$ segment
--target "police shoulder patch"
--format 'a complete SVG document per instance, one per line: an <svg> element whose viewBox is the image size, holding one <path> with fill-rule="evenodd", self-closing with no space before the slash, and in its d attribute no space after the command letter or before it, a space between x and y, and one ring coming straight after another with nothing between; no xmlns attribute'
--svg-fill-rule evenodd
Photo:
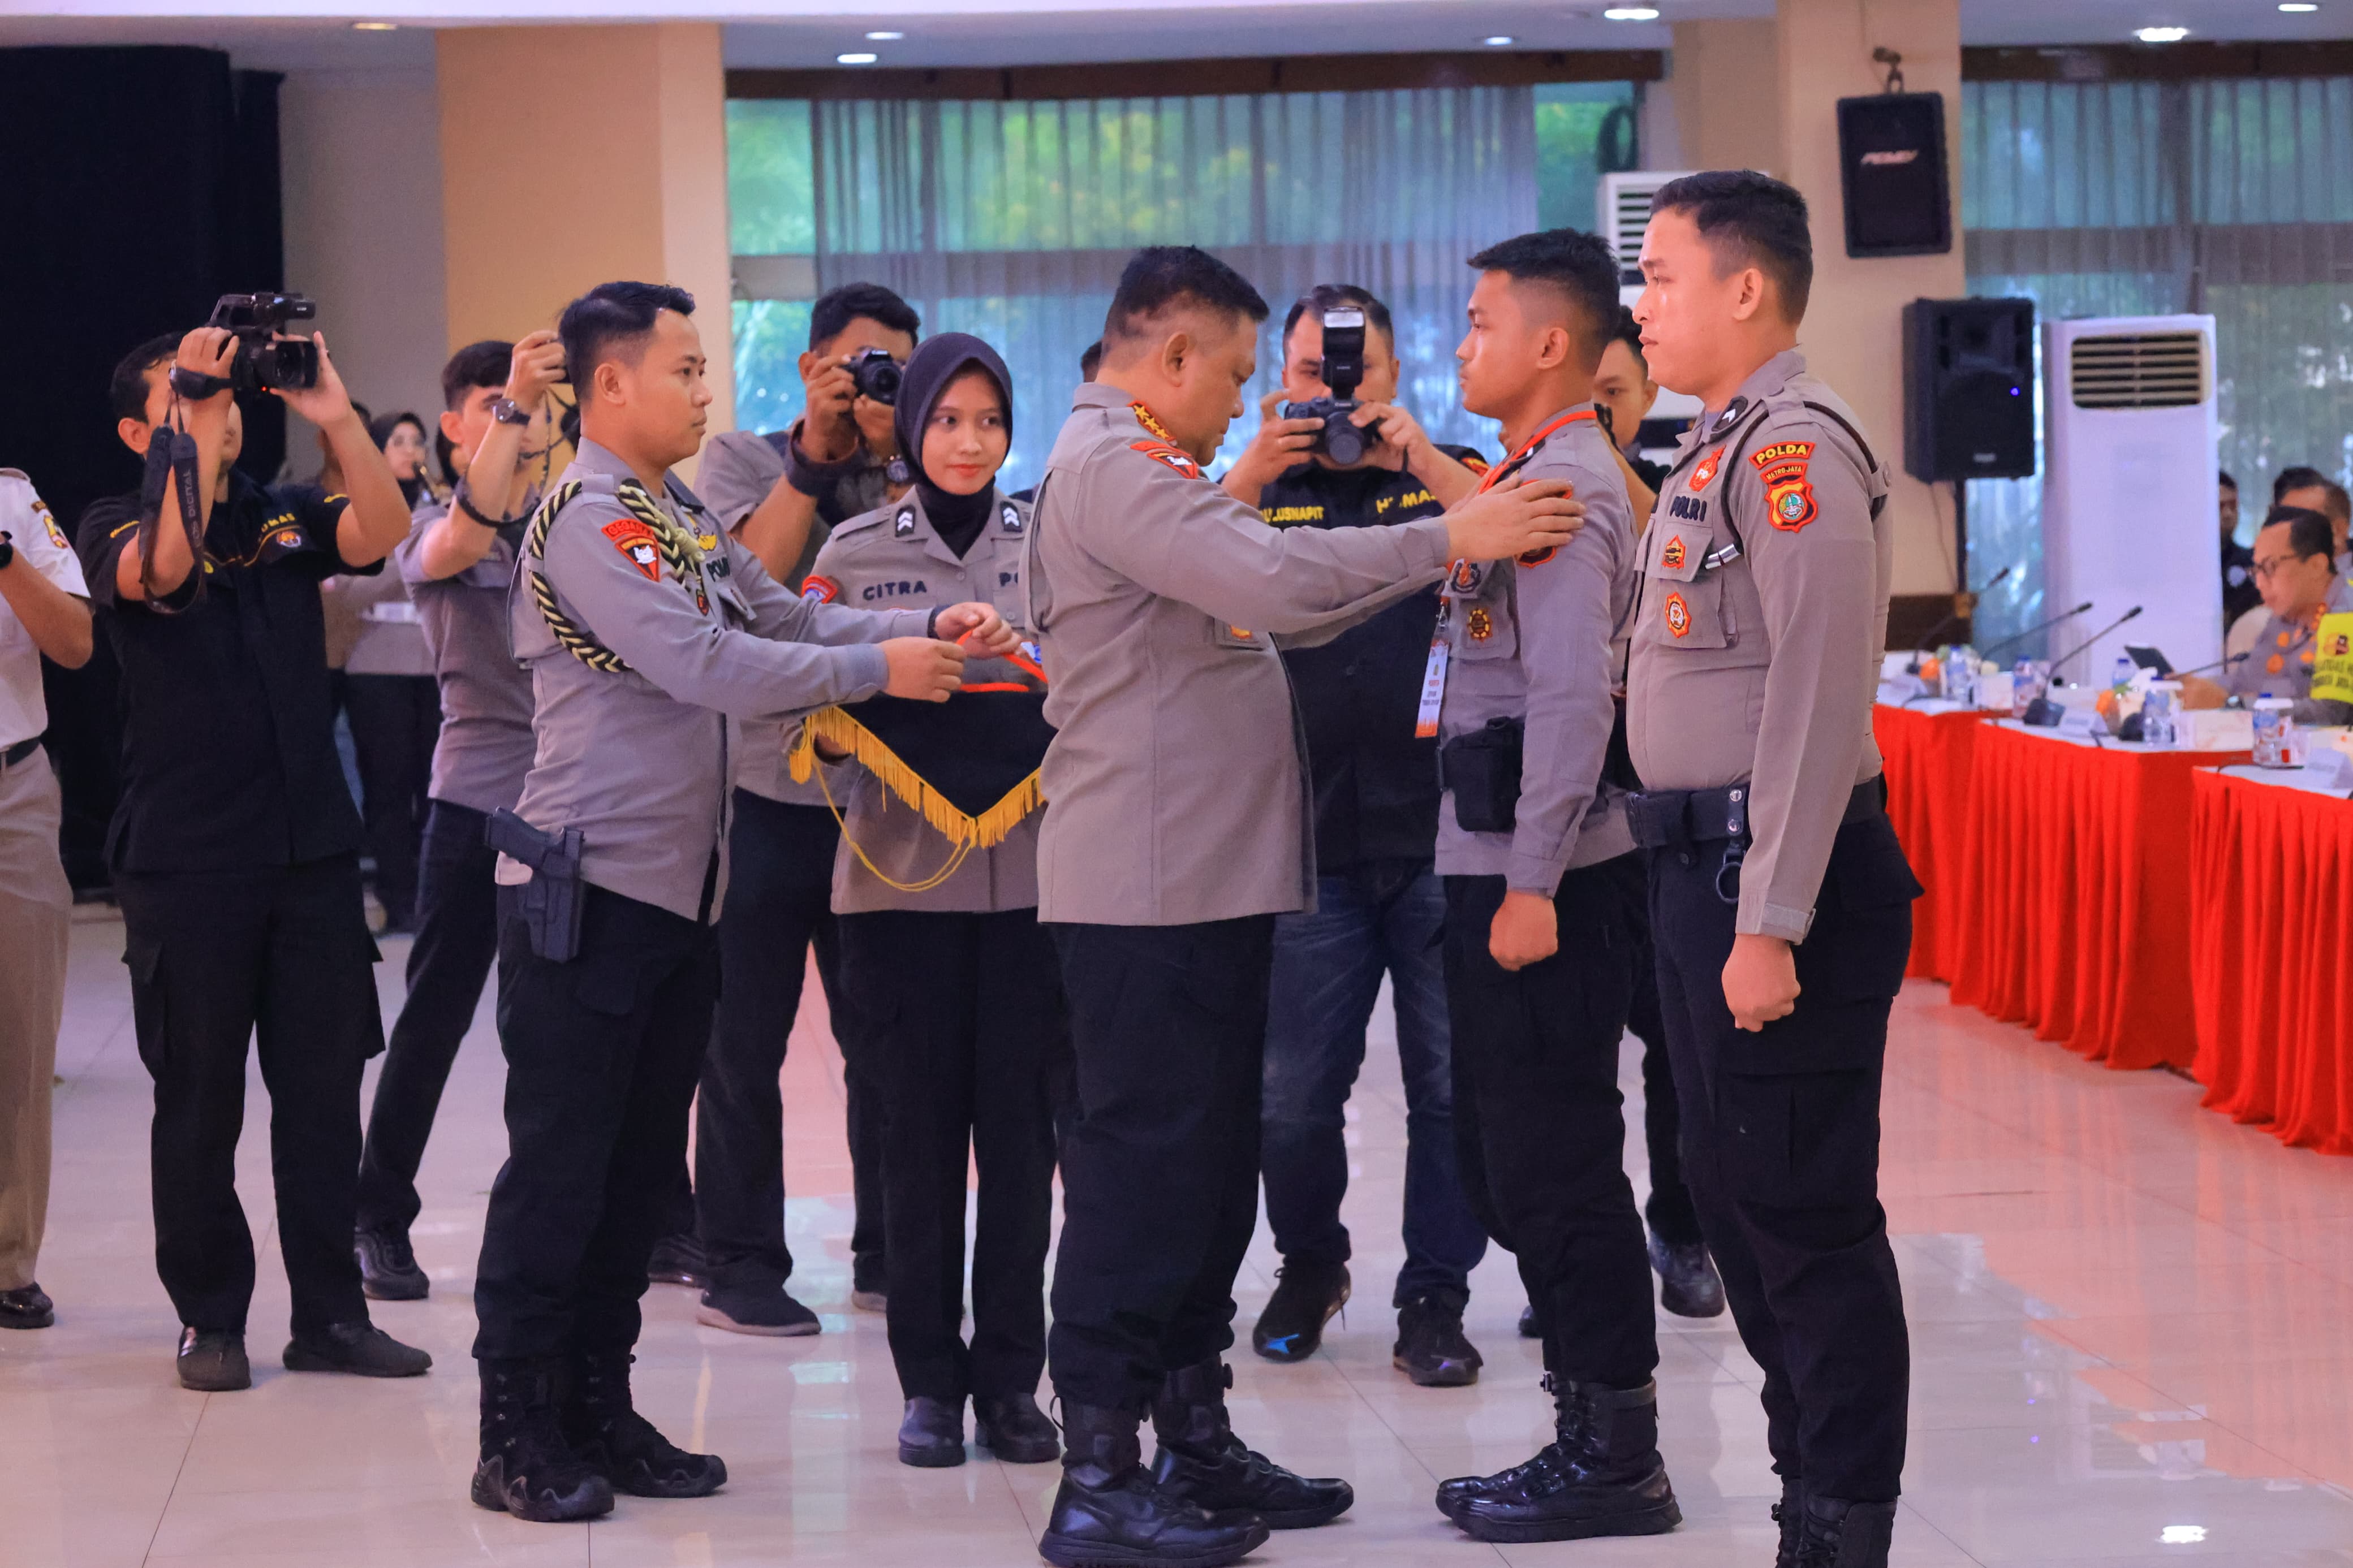
<svg viewBox="0 0 2353 1568"><path fill-rule="evenodd" d="M32 508L38 516L48 538L57 548L69 552L71 547L47 504L37 498L32 503Z"/></svg>
<svg viewBox="0 0 2353 1568"><path fill-rule="evenodd" d="M805 601L815 604L824 604L835 602L840 595L840 585L832 579L811 573L805 580L801 595Z"/></svg>
<svg viewBox="0 0 2353 1568"><path fill-rule="evenodd" d="M659 582L660 577L659 552L653 531L648 525L632 516L624 516L604 524L601 531L620 554L626 559L649 582Z"/></svg>
<svg viewBox="0 0 2353 1568"><path fill-rule="evenodd" d="M1810 459L1815 449L1815 443L1803 441L1783 441L1770 444L1752 453L1749 461L1761 472L1772 468L1782 463L1793 461L1802 464Z"/></svg>
<svg viewBox="0 0 2353 1568"><path fill-rule="evenodd" d="M1190 456L1173 445L1160 440L1145 439L1129 443L1129 448L1173 469L1188 479L1201 478L1200 466Z"/></svg>

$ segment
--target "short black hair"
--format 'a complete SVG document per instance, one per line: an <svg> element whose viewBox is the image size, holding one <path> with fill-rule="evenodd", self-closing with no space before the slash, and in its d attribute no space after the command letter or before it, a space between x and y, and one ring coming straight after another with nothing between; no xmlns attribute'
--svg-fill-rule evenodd
<svg viewBox="0 0 2353 1568"><path fill-rule="evenodd" d="M466 345L451 355L440 375L447 410L459 410L474 389L488 387L504 388L512 367L512 343L498 340L482 340Z"/></svg>
<svg viewBox="0 0 2353 1568"><path fill-rule="evenodd" d="M676 286L634 281L616 281L600 284L565 306L556 329L564 347L567 372L575 390L588 384L596 371L617 345L641 352L645 341L653 331L659 313L666 309L691 317L696 306L692 295Z"/></svg>
<svg viewBox="0 0 2353 1568"><path fill-rule="evenodd" d="M2324 497L2321 509L2324 515L2341 521L2353 519L2353 498L2343 485L2325 476L2316 476L2290 489L2318 489Z"/></svg>
<svg viewBox="0 0 2353 1568"><path fill-rule="evenodd" d="M838 287L821 295L812 305L808 347L812 352L837 338L854 320L870 319L889 329L907 333L912 338L919 338L921 322L917 311L894 291L878 284L860 282Z"/></svg>
<svg viewBox="0 0 2353 1568"><path fill-rule="evenodd" d="M1142 335L1146 323L1187 300L1229 317L1245 317L1254 325L1267 321L1270 308L1253 286L1230 266L1206 251L1192 246L1155 246L1138 250L1124 269L1107 314L1103 340L1106 345L1131 341Z"/></svg>
<svg viewBox="0 0 2353 1568"><path fill-rule="evenodd" d="M1689 212L1715 257L1720 275L1734 261L1756 265L1776 282L1785 317L1793 323L1802 321L1810 297L1813 263L1808 208L1803 195L1788 184L1751 170L1719 170L1694 174L1668 182L1654 194L1651 213Z"/></svg>
<svg viewBox="0 0 2353 1568"><path fill-rule="evenodd" d="M2322 513L2306 508L2275 505L2266 514L2262 530L2282 525L2288 526L2290 550L2298 560L2320 554L2333 558L2336 551L2334 529L2330 520Z"/></svg>
<svg viewBox="0 0 2353 1568"><path fill-rule="evenodd" d="M2234 477L2227 470L2218 470L2218 488L2230 489L2235 492L2240 488Z"/></svg>
<svg viewBox="0 0 2353 1568"><path fill-rule="evenodd" d="M1569 227L1525 234L1487 247L1470 258L1468 265L1482 271L1500 271L1516 281L1544 282L1561 292L1582 320L1588 370L1598 364L1601 353L1616 331L1622 307L1620 301L1620 269L1613 248L1599 237Z"/></svg>
<svg viewBox="0 0 2353 1568"><path fill-rule="evenodd" d="M2316 468L2306 465L2294 465L2282 469L2273 482L2272 498L2274 504L2289 490L2326 482L2327 477Z"/></svg>
<svg viewBox="0 0 2353 1568"><path fill-rule="evenodd" d="M1300 321L1311 310L1316 312L1320 323L1322 313L1332 309L1354 306L1363 310L1368 326L1380 331L1394 344L1394 330L1390 310L1368 290L1352 284L1318 284L1293 303L1284 319L1282 336L1285 343Z"/></svg>
<svg viewBox="0 0 2353 1568"><path fill-rule="evenodd" d="M149 393L147 374L157 366L174 361L183 334L164 333L142 342L121 360L111 374L109 391L110 406L115 419L134 418L143 425L147 422L146 407Z"/></svg>
<svg viewBox="0 0 2353 1568"><path fill-rule="evenodd" d="M1605 350L1609 342L1621 342L1628 347L1648 378L1647 356L1641 343L1640 325L1633 316L1630 309L1621 304L1619 309L1616 323L1604 345Z"/></svg>
<svg viewBox="0 0 2353 1568"><path fill-rule="evenodd" d="M1099 371L1103 353L1103 345L1100 338L1083 350L1080 359L1080 365L1083 381L1091 383L1094 381Z"/></svg>

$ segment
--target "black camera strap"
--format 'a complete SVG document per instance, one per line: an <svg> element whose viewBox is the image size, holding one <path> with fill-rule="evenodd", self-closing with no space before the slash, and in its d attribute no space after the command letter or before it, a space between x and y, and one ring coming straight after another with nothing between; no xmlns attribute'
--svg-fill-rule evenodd
<svg viewBox="0 0 2353 1568"><path fill-rule="evenodd" d="M201 600L205 591L204 515L201 503L200 463L197 443L181 426L179 399L174 396L164 425L152 434L142 477L136 546L139 552L141 585L148 608L159 614L175 614ZM191 559L190 581L194 585L187 605L168 606L153 583L153 564L166 487L175 489L181 522L188 542Z"/></svg>

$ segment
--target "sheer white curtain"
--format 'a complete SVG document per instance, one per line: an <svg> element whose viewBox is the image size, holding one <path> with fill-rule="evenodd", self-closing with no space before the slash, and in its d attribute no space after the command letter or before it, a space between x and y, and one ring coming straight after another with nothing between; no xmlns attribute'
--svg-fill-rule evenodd
<svg viewBox="0 0 2353 1568"><path fill-rule="evenodd" d="M1472 251L1537 225L1534 100L1527 88L1459 89L1054 101L839 100L809 105L816 288L864 279L891 286L917 307L928 331L972 331L1000 348L1016 377L1016 439L1007 483L1032 484L1069 404L1082 351L1096 339L1121 268L1139 245L1189 242L1215 251L1251 279L1273 308L1250 400L1272 386L1280 321L1290 301L1317 282L1357 282L1393 310L1408 377L1402 397L1438 437L1493 446L1494 426L1459 409L1451 359ZM1229 443L1235 447L1255 424L1254 406Z"/></svg>

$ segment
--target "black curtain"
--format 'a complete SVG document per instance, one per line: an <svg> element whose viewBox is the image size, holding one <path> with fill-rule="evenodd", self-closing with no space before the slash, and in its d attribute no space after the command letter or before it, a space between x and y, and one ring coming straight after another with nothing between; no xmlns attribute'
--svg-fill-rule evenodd
<svg viewBox="0 0 2353 1568"><path fill-rule="evenodd" d="M90 501L135 485L138 464L116 437L106 392L111 366L141 341L201 325L219 294L279 289L284 284L276 75L233 70L227 54L196 47L0 48L0 209L10 216L10 240L0 247L0 296L10 314L14 374L0 379L0 465L24 469L69 532ZM120 756L114 666L103 637L90 666L76 673L44 666L51 723L48 738L66 790L66 868L78 889L104 885L101 841L116 796ZM263 479L276 475L285 457L285 411L271 398L246 401L243 469Z"/></svg>

